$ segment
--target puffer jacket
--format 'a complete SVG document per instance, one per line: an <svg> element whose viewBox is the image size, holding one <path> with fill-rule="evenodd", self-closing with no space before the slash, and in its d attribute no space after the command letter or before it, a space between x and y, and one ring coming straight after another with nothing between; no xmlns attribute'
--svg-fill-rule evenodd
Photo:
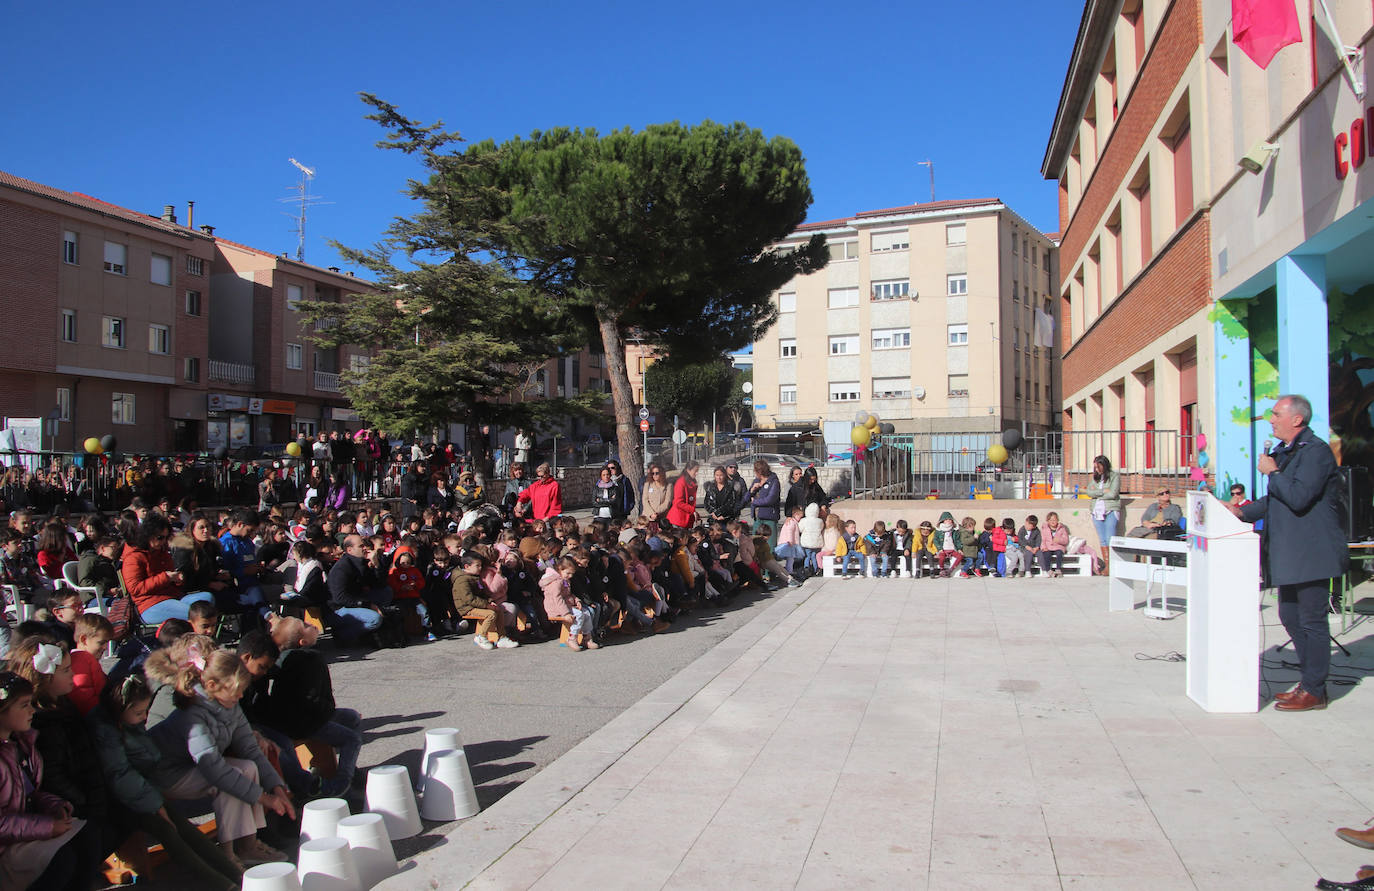
<svg viewBox="0 0 1374 891"><path fill-rule="evenodd" d="M284 785L283 780L259 748L250 725L239 706L225 707L198 688L194 701L185 705L179 705L173 713L150 731L164 757L169 773L179 778L197 769L207 783L247 803L256 803L266 789ZM226 755L254 762L259 771L259 783L255 783L224 760Z"/></svg>
<svg viewBox="0 0 1374 891"><path fill-rule="evenodd" d="M49 839L52 835L53 813L64 804L64 799L42 789L44 765L43 759L36 746L37 731L29 730L13 735L13 744L0 746L0 847L18 842ZM21 753L27 760L34 780L38 788L28 796L26 809L25 785L19 761Z"/></svg>
<svg viewBox="0 0 1374 891"><path fill-rule="evenodd" d="M160 602L170 599L178 599L183 596L181 586L167 577L167 572L175 570L170 552L164 549L155 551L128 546L123 551L122 569L125 584L136 608L141 613Z"/></svg>
<svg viewBox="0 0 1374 891"><path fill-rule="evenodd" d="M177 776L168 773L161 751L144 725L119 728L102 707L98 707L89 714L87 720L91 728L108 789L118 802L137 814L152 814L163 806L164 800L158 786L172 784Z"/></svg>
<svg viewBox="0 0 1374 891"><path fill-rule="evenodd" d="M801 547L814 550L821 550L824 546L824 523L820 518L820 509L818 504L813 503L808 505L805 510L805 515L798 525L798 536Z"/></svg>

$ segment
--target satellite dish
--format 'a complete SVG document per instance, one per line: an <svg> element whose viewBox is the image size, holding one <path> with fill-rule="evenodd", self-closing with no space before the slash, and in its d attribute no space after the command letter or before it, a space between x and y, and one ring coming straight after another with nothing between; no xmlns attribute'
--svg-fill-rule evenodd
<svg viewBox="0 0 1374 891"><path fill-rule="evenodd" d="M919 400L925 398L926 392L926 388L919 386L913 387L913 396Z"/></svg>

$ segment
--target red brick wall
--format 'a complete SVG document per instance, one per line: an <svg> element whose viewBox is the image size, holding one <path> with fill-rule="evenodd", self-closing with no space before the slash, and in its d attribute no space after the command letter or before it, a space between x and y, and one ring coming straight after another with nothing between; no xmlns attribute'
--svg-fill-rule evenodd
<svg viewBox="0 0 1374 891"><path fill-rule="evenodd" d="M0 369L19 369L31 371L52 371L55 367L59 323L57 309L58 280L57 267L61 261L62 227L59 216L0 199L0 308L4 321L0 326ZM27 412L11 411L4 390L0 388L0 415L24 416Z"/></svg>
<svg viewBox="0 0 1374 891"><path fill-rule="evenodd" d="M1170 7L1151 48L1149 57L1118 119L1106 149L1094 170L1064 235L1061 248L1064 269L1071 270L1076 267L1096 227L1121 184L1131 175L1132 168L1153 127L1167 112L1166 104L1202 41L1202 21L1199 0L1175 0Z"/></svg>
<svg viewBox="0 0 1374 891"><path fill-rule="evenodd" d="M1207 304L1210 294L1210 228L1209 213L1199 213L1141 276L1103 312L1063 356L1063 391L1065 398L1091 383L1104 371L1145 347L1162 333L1183 322Z"/></svg>

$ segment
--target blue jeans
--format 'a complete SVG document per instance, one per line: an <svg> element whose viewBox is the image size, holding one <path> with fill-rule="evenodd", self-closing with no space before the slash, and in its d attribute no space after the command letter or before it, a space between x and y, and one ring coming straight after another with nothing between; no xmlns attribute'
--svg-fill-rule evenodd
<svg viewBox="0 0 1374 891"><path fill-rule="evenodd" d="M170 618L188 619L190 605L197 602L213 601L213 595L209 592L197 592L186 595L179 599L169 599L161 601L140 612L140 617L145 625L158 625Z"/></svg>
<svg viewBox="0 0 1374 891"><path fill-rule="evenodd" d="M875 576L879 574L885 575L889 571L890 563L890 558L888 554L868 556L867 560L868 572L870 576Z"/></svg>
<svg viewBox="0 0 1374 891"><path fill-rule="evenodd" d="M848 551L843 558L841 572L842 576L848 574L852 559L861 573L864 567L864 556L856 551Z"/></svg>
<svg viewBox="0 0 1374 891"><path fill-rule="evenodd" d="M340 708L309 738L326 743L335 749L338 767L335 777L329 780L325 791L341 794L351 786L362 744L361 717L356 710ZM311 791L311 774L301 766L295 750L296 742L274 728L259 726L257 730L279 747L283 778L294 793L304 796Z"/></svg>
<svg viewBox="0 0 1374 891"><path fill-rule="evenodd" d="M353 641L360 637L365 633L376 630L382 622L382 615L375 610L364 607L355 608L333 608L335 630L341 639Z"/></svg>
<svg viewBox="0 0 1374 891"><path fill-rule="evenodd" d="M1093 523L1101 548L1109 548L1111 536L1116 535L1119 527L1120 511L1109 511L1104 519L1100 520L1094 518Z"/></svg>
<svg viewBox="0 0 1374 891"><path fill-rule="evenodd" d="M785 544L780 545L773 549L776 558L783 563L784 567L790 574L792 571L793 561L806 556L805 551L798 545Z"/></svg>
<svg viewBox="0 0 1374 891"><path fill-rule="evenodd" d="M818 560L819 549L807 548L803 548L804 560L803 565L813 571L818 572L820 571Z"/></svg>

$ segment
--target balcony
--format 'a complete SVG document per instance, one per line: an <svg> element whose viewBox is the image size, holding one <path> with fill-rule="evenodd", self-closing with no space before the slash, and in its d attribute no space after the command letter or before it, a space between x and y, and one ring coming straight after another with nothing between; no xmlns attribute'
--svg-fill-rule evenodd
<svg viewBox="0 0 1374 891"><path fill-rule="evenodd" d="M316 390L327 392L341 392L340 383L340 375L337 373L314 371L314 384Z"/></svg>
<svg viewBox="0 0 1374 891"><path fill-rule="evenodd" d="M255 384L255 365L234 363L220 360L210 359L208 365L208 380L246 386L251 386Z"/></svg>

